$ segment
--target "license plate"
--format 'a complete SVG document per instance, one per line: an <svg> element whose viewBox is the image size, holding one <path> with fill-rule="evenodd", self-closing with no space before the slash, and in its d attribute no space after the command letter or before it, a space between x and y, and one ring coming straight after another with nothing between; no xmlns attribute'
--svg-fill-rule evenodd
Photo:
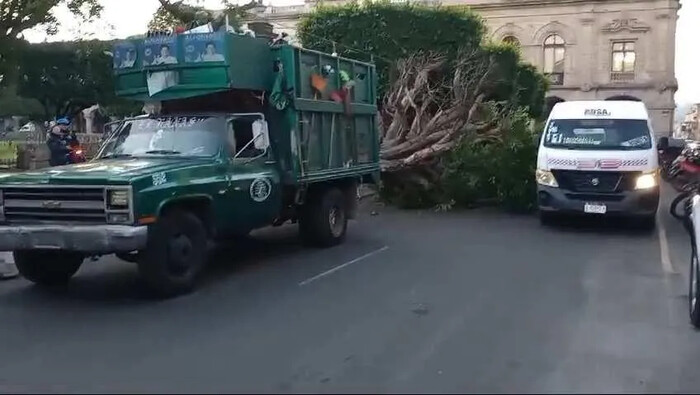
<svg viewBox="0 0 700 395"><path fill-rule="evenodd" d="M584 206L584 212L586 213L599 214L605 214L607 211L607 207L605 204L593 203L585 203Z"/></svg>

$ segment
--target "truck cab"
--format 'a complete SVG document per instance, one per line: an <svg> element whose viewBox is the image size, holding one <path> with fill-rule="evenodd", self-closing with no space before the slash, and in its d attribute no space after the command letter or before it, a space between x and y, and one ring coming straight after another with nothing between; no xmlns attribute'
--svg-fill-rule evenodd
<svg viewBox="0 0 700 395"><path fill-rule="evenodd" d="M191 291L206 263L209 247L223 240L231 244L254 229L297 222L302 240L311 246L328 247L344 242L348 220L355 216L358 184L377 181L379 169L376 111L376 88L373 65L285 45L272 47L267 41L228 33L204 34L193 33L121 42L115 45L115 83L119 96L143 102L149 113L109 124L103 144L90 162L0 176L0 251L13 251L17 267L24 277L40 285L66 284L87 257L114 254L128 262L136 263L143 278L152 289L165 297ZM335 69L356 77L357 83L344 85ZM312 80L324 80L328 90L312 88ZM214 57L211 46L212 41L221 53ZM344 96L344 103L330 98Z"/></svg>

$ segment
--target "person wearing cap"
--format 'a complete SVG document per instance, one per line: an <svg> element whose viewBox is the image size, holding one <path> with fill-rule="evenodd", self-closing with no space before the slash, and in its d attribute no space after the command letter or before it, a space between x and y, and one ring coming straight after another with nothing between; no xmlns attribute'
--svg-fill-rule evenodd
<svg viewBox="0 0 700 395"><path fill-rule="evenodd" d="M51 128L47 143L50 153L50 157L49 162L50 166L60 166L68 164L68 155L70 151L67 138L70 121L65 117L57 120L56 125Z"/></svg>

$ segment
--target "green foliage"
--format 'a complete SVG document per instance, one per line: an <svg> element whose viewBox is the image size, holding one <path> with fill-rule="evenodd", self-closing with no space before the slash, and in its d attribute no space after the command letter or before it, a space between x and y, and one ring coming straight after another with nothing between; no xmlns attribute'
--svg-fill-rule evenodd
<svg viewBox="0 0 700 395"><path fill-rule="evenodd" d="M536 134L531 127L531 120L523 110L511 115L507 129L500 140L480 140L473 138L464 139L445 159L442 183L444 197L454 201L457 206L468 207L487 201L496 203L507 210L518 211L528 211L534 208L536 191L534 176L537 155Z"/></svg>
<svg viewBox="0 0 700 395"><path fill-rule="evenodd" d="M490 43L483 46L484 51L495 60L495 69L491 78L494 84L491 93L487 100L496 101L505 101L513 108L525 108L532 118L539 118L543 113L546 92L548 88L548 81L534 66L522 62L520 51L515 45L504 43Z"/></svg>
<svg viewBox="0 0 700 395"><path fill-rule="evenodd" d="M47 33L52 34L56 32L58 27L58 21L55 14L57 7L64 5L75 15L86 19L90 19L98 16L103 8L99 0L46 0L16 1L2 0L0 3L0 42L7 38L17 39L23 31L42 25L47 28Z"/></svg>
<svg viewBox="0 0 700 395"><path fill-rule="evenodd" d="M528 212L535 208L536 187L534 176L536 164L537 148L536 138L538 129L525 110L521 109L507 116L502 137L498 138L484 139L469 137L462 140L459 145L441 160L439 174L430 174L424 170L382 174L381 197L390 204L407 209L442 207L454 207L469 208L486 205L495 205L512 212Z"/></svg>
<svg viewBox="0 0 700 395"><path fill-rule="evenodd" d="M187 27L192 24L197 25L202 25L211 22L218 27L223 24L227 15L229 18L229 25L235 28L239 26L242 19L247 15L248 11L259 4L253 1L243 5L233 4L227 0L222 0L222 4L224 8L222 13L216 13L203 7L203 0L176 1L160 0L161 5L149 23L148 28L152 30L166 30L173 29L178 26Z"/></svg>
<svg viewBox="0 0 700 395"><path fill-rule="evenodd" d="M44 117L44 110L41 104L37 100L20 97L15 94L8 89L0 92L0 117L15 116L25 116L34 119L39 119Z"/></svg>
<svg viewBox="0 0 700 395"><path fill-rule="evenodd" d="M485 29L482 19L464 7L435 7L412 4L394 4L387 2L353 2L341 6L322 6L303 18L298 26L298 36L304 47L327 52L335 51L342 56L363 60L374 60L377 65L380 97L386 92L396 61L416 52L428 50L444 54L451 58L463 50L481 48L483 55L492 57L496 63L496 69L489 80L490 88L489 100L507 103L513 106L526 108L532 117L541 116L547 84L546 80L533 66L522 63L519 50L511 44L483 44Z"/></svg>
<svg viewBox="0 0 700 395"><path fill-rule="evenodd" d="M132 112L129 104L114 95L114 81L112 69L112 58L105 52L111 50L111 42L93 41L64 42L28 45L22 54L18 90L18 94L24 98L35 99L43 106L44 115L47 119L66 114L72 115L85 108L98 103L109 108L113 107L118 111Z"/></svg>

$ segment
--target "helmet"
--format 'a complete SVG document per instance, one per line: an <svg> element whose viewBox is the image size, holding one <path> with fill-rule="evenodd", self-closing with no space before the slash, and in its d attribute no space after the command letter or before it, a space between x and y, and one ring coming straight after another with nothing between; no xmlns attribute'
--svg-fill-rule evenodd
<svg viewBox="0 0 700 395"><path fill-rule="evenodd" d="M59 125L70 125L70 121L67 117L63 117L58 119L57 118L56 124Z"/></svg>

